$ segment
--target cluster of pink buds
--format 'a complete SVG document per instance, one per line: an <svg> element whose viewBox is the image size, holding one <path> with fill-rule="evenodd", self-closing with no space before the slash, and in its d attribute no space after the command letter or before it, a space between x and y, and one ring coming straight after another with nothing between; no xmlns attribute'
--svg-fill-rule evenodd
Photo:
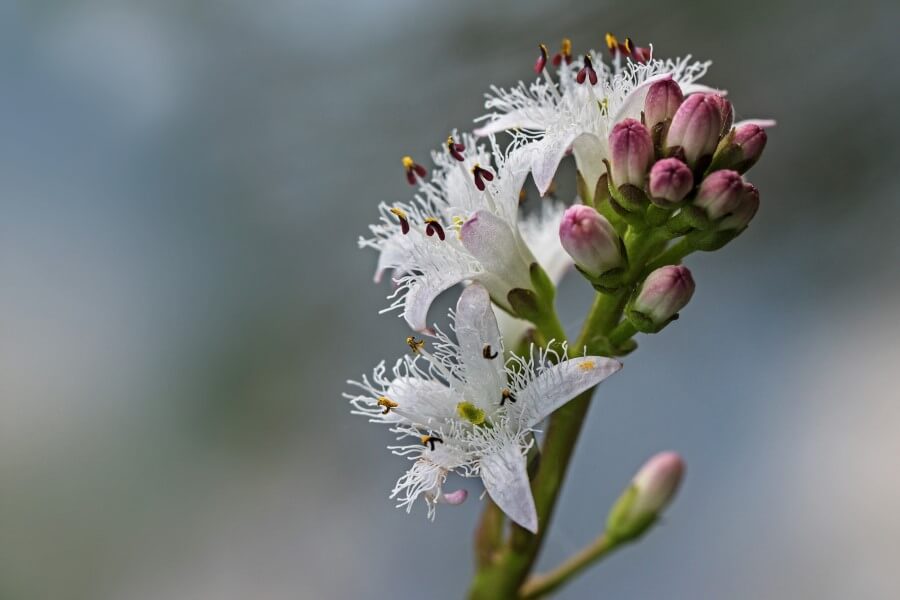
<svg viewBox="0 0 900 600"><path fill-rule="evenodd" d="M607 167L592 200L594 205L570 207L560 227L560 241L580 270L598 290L609 291L625 287L632 291L627 313L636 330L653 334L675 318L694 292L694 282L687 267L662 263L660 268L649 273L638 266L654 263L650 259L664 251L670 240L684 236L682 248L709 251L718 249L745 230L759 208L759 191L744 179L744 173L757 162L766 144L765 120L734 124L732 104L720 93L695 93L686 96L678 83L670 77L656 80L647 90L640 120L629 117L615 124L609 133ZM642 244L624 242L643 238Z"/></svg>

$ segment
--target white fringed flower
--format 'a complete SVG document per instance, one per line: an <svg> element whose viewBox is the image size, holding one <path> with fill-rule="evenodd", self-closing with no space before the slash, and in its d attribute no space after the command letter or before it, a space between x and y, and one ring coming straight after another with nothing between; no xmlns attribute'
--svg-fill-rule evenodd
<svg viewBox="0 0 900 600"><path fill-rule="evenodd" d="M510 89L492 86L484 106L492 112L476 120L488 121L480 128L475 130L476 135L485 136L504 131L518 131L534 139L530 168L538 188L542 194L547 190L564 155L571 150L589 190L593 190L599 178L606 170L602 160L608 158L607 138L614 124L626 118L639 119L647 89L653 82L670 77L678 83L685 95L701 91L717 91L695 82L705 74L711 62L695 62L689 57L663 60L651 58L645 63L616 60L610 65L603 63L600 53L590 50L587 61L583 56L569 64L562 62L556 71L558 84L553 81L548 70L544 67L543 78L528 84L522 82ZM586 78L583 83L577 83L577 73L584 68L591 68L596 74L596 85Z"/></svg>
<svg viewBox="0 0 900 600"><path fill-rule="evenodd" d="M503 347L487 289L474 283L463 290L454 315L455 342L438 330L433 352L425 351L423 342L409 338L414 354L397 361L389 377L384 362L377 366L371 379L364 377L361 382L349 382L363 391L360 395L347 394L356 413L369 417L371 421L385 423L403 440L414 438L414 443L390 447L395 454L408 457L414 464L397 483L391 495L409 512L418 497L424 495L432 519L438 502L460 503L466 495L460 491L443 494L442 487L450 471L466 477L480 476L490 497L512 520L531 531L537 531L537 517L527 474L525 455L531 445L533 428L557 408L622 368L617 360L595 356L568 359L539 351L528 358L514 358L504 364Z"/></svg>
<svg viewBox="0 0 900 600"><path fill-rule="evenodd" d="M380 253L374 280L379 281L384 271L390 270L397 288L392 295L393 303L387 310L402 308L404 317L412 328L418 331L426 330L428 308L440 293L460 282L477 281L487 288L495 302L508 310L507 295L514 288L531 289L530 267L535 261L551 272L563 270L569 263L561 249L556 249L539 236L540 246L532 246L525 238L521 229L556 232L564 207L560 204L552 204L519 224L519 195L529 170L531 147L521 145L521 139L515 139L508 152L501 151L492 137L489 146L477 145L473 136L465 135L461 138L464 149L461 162L446 149L432 154L436 165L431 181L422 181L412 203L380 204L380 222L370 226L373 238L360 238L359 246L376 248ZM535 259L536 254L543 255L544 260ZM448 144L461 145L451 139Z"/></svg>

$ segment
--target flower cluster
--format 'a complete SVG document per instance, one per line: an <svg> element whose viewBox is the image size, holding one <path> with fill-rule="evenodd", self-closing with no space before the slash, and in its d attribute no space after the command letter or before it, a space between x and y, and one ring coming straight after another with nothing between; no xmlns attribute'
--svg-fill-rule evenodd
<svg viewBox="0 0 900 600"><path fill-rule="evenodd" d="M656 333L675 319L694 293L694 278L680 262L689 252L717 250L745 230L759 207L759 191L743 177L763 153L769 121L734 121L734 109L725 92L699 83L711 64L685 58L658 60L651 49L607 35L608 62L594 50L575 57L568 39L553 57L543 44L534 67L538 79L509 88L492 87L484 104L489 111L472 134L454 131L433 155L430 170L408 156L401 159L405 177L415 191L410 201L379 204L380 219L358 243L379 252L375 281L388 272L394 285L389 310L398 309L412 330L432 339L408 337L411 353L397 361L390 372L383 361L370 376L351 383L359 392L347 395L355 413L388 426L401 442L389 449L413 462L397 483L391 496L408 511L422 496L432 517L438 503L457 504L466 499L464 490L443 491L449 473L481 478L488 495L515 523L536 532L538 519L530 487L526 457L534 444L537 425L562 405L603 380L622 366L612 358L633 351L635 332ZM615 309L603 318L588 320L570 359L554 308L555 286L572 264ZM569 207L555 199L544 200L538 210L522 215L519 202L529 173L543 196L550 190L559 165L571 153L578 169L578 199ZM622 501L614 527L619 537L636 536L674 493L671 482L652 505ZM451 318L452 337L429 322L429 308L437 296L458 284L465 284ZM534 326L541 346L521 346L524 331ZM640 496L649 476L638 476L631 494ZM667 472L680 479L680 462Z"/></svg>

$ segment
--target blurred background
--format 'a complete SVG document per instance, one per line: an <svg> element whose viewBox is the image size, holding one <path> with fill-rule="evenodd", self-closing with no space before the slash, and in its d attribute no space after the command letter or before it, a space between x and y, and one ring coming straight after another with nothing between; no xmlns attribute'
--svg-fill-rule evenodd
<svg viewBox="0 0 900 600"><path fill-rule="evenodd" d="M403 353L406 328L395 315L378 315L388 288L370 283L376 255L355 249L380 200L410 196L398 159L406 152L422 158L455 127L469 128L489 84L509 85L530 76L537 43L572 36L577 51L600 46L606 30L654 44L659 56L692 54L716 61L705 81L729 90L739 117L776 117L766 155L750 176L762 191L763 207L749 231L723 251L689 260L699 287L691 304L663 336L647 337L595 402L540 565L550 567L598 533L608 507L643 460L660 449L679 449L690 464L685 487L660 528L564 589L562 598L900 598L900 391L900 243L898 75L900 4L891 0L830 6L798 1L722 2L415 2L411 0L29 1L0 3L0 597L12 600L394 598L458 598L471 576L470 537L480 502L440 510L435 524L395 509L386 497L406 460L386 454L391 435L349 414L343 382ZM571 275L561 290L563 319L573 329L591 294L583 282Z"/></svg>

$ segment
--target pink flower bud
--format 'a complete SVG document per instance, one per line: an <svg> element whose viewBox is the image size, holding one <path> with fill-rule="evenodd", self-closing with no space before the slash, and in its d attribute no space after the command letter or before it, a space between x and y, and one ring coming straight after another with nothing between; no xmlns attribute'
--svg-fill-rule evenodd
<svg viewBox="0 0 900 600"><path fill-rule="evenodd" d="M657 454L648 460L634 477L630 485L615 504L607 520L607 534L618 541L627 541L639 537L657 520L659 515L673 499L684 476L685 466L683 459L677 453L669 451Z"/></svg>
<svg viewBox="0 0 900 600"><path fill-rule="evenodd" d="M687 97L675 113L666 136L665 144L667 148L681 147L688 165L695 165L700 158L712 154L718 142L723 127L722 109L719 96L714 94L702 94L698 93Z"/></svg>
<svg viewBox="0 0 900 600"><path fill-rule="evenodd" d="M644 107L645 124L651 130L658 124L672 118L683 101L684 96L678 84L672 78L658 81L652 84L648 90L645 100Z"/></svg>
<svg viewBox="0 0 900 600"><path fill-rule="evenodd" d="M758 210L760 201L758 189L753 185L746 182L738 204L731 214L722 219L718 226L718 230L734 230L741 231L746 227L755 215Z"/></svg>
<svg viewBox="0 0 900 600"><path fill-rule="evenodd" d="M567 253L571 256L578 267L591 276L597 277L603 273L622 265L623 261L619 237L609 221L591 207L580 205L573 205L565 211L559 230L561 244Z"/></svg>
<svg viewBox="0 0 900 600"><path fill-rule="evenodd" d="M643 186L650 163L653 158L653 144L649 131L638 121L634 119L626 119L614 126L609 138L609 143L611 159L612 179L616 186L628 184L639 187Z"/></svg>
<svg viewBox="0 0 900 600"><path fill-rule="evenodd" d="M704 209L711 220L716 220L734 211L739 205L746 190L744 181L740 174L731 170L720 170L712 173L703 180L698 191L695 205Z"/></svg>
<svg viewBox="0 0 900 600"><path fill-rule="evenodd" d="M676 158L668 158L659 161L652 166L650 173L649 188L651 199L660 205L675 204L681 201L690 191L693 187L693 175L689 167Z"/></svg>
<svg viewBox="0 0 900 600"><path fill-rule="evenodd" d="M736 128L732 142L739 147L743 159L742 170L745 171L755 164L761 155L765 147L767 140L767 135L764 129L758 125L754 124L745 124Z"/></svg>
<svg viewBox="0 0 900 600"><path fill-rule="evenodd" d="M690 272L687 268L681 265L672 265L659 268L649 274L630 306L628 312L629 319L638 330L648 333L656 333L676 316L678 311L687 305L695 290L695 284Z"/></svg>

